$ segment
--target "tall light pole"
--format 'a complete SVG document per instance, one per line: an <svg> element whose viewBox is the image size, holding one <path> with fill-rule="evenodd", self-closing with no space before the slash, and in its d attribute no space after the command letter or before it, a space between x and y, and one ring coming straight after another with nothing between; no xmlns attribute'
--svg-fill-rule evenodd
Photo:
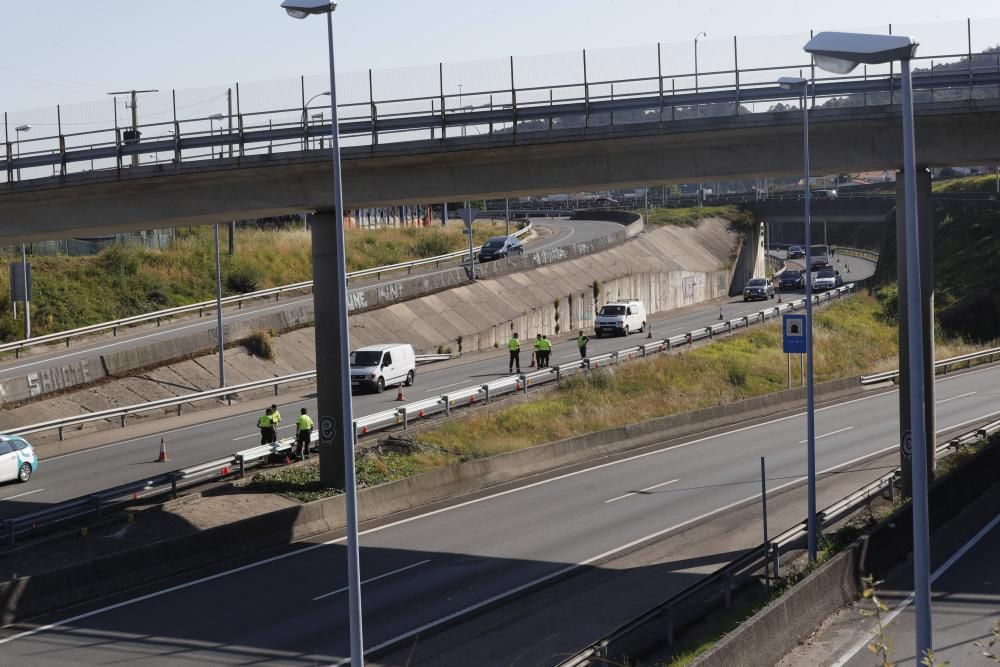
<svg viewBox="0 0 1000 667"><path fill-rule="evenodd" d="M860 64L882 64L900 60L902 89L903 163L906 242L906 283L908 368L911 456L912 475L914 587L916 615L916 660L924 660L932 646L932 624L930 604L930 574L928 508L928 438L935 434L925 432L925 410L933 410L933 404L926 406L924 392L925 370L923 364L924 335L921 309L920 238L918 226L916 165L911 70L911 61L919 44L908 36L823 32L814 36L803 48L813 56L818 67L839 74L847 74ZM904 433L900 444L905 448L906 437Z"/></svg>
<svg viewBox="0 0 1000 667"><path fill-rule="evenodd" d="M338 243L335 254L335 270L337 277L336 305L339 309L337 340L339 348L339 394L342 398L340 409L340 424L326 415L320 415L321 456L329 453L330 447L321 441L339 435L342 439L346 517L350 643L352 667L363 666L363 636L359 558L354 437L349 364L350 351L346 285L346 262L344 250L344 219L338 118L336 96L333 24L332 15L337 6L336 0L284 0L281 5L292 18L304 19L313 14L326 14L327 21L331 115L331 144L336 235ZM323 478L323 461L321 457L321 481ZM331 332L322 332L328 341Z"/></svg>
<svg viewBox="0 0 1000 667"><path fill-rule="evenodd" d="M699 91L698 84L698 43L699 37L707 37L707 33L705 31L701 31L694 37L694 71L695 91L696 95Z"/></svg>
<svg viewBox="0 0 1000 667"><path fill-rule="evenodd" d="M20 158L19 157L19 153L20 135L23 132L27 132L31 130L31 125L25 124L15 127L16 137L15 147L16 149L16 157ZM20 167L17 170L17 180L20 181L21 179L21 172Z"/></svg>
<svg viewBox="0 0 1000 667"><path fill-rule="evenodd" d="M806 312L805 333L806 342L807 432L807 545L809 561L815 561L817 557L816 474L813 336L813 298L811 236L811 200L810 177L808 96L808 82L805 78L791 77L782 77L777 81L781 87L788 90L797 90L801 97L803 125L803 142L804 224Z"/></svg>

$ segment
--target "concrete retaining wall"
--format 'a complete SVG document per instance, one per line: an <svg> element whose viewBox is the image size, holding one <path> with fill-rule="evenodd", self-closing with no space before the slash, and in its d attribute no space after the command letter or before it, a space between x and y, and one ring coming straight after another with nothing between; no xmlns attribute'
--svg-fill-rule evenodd
<svg viewBox="0 0 1000 667"><path fill-rule="evenodd" d="M343 528L345 524L345 498L339 496L280 510L181 537L158 542L120 554L84 561L69 567L0 584L0 610L5 624L201 567ZM656 419L453 466L358 491L358 520L364 521L450 499L567 465L726 425L800 406L805 397L801 388L730 404ZM862 391L858 377L816 385L817 397L828 398Z"/></svg>
<svg viewBox="0 0 1000 667"><path fill-rule="evenodd" d="M731 284L728 292L729 296L737 296L741 294L747 282L754 277L764 277L768 275L765 261L766 257L765 240L761 224L754 224L751 230L744 235L733 272Z"/></svg>

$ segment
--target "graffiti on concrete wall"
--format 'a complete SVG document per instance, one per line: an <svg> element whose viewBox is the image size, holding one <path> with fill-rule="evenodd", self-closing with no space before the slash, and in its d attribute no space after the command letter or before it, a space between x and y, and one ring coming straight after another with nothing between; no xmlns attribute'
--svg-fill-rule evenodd
<svg viewBox="0 0 1000 667"><path fill-rule="evenodd" d="M367 299L363 291L348 292L347 297L347 303L349 311L364 309L368 307Z"/></svg>
<svg viewBox="0 0 1000 667"><path fill-rule="evenodd" d="M74 386L88 383L96 379L89 366L90 361L85 359L77 363L68 365L49 368L27 374L27 381L29 398Z"/></svg>
<svg viewBox="0 0 1000 667"><path fill-rule="evenodd" d="M402 284L398 282L379 285L377 290L379 303L394 302L401 299L403 291Z"/></svg>
<svg viewBox="0 0 1000 667"><path fill-rule="evenodd" d="M564 260L569 256L567 251L561 247L539 250L532 254L532 260L535 265L539 266Z"/></svg>

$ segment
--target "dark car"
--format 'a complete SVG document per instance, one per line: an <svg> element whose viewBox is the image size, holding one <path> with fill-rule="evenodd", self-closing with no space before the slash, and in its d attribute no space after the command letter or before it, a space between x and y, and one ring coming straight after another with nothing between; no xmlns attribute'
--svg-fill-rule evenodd
<svg viewBox="0 0 1000 667"><path fill-rule="evenodd" d="M774 298L774 289L771 281L764 278L754 278L749 281L744 289L743 296L743 301L756 300L766 300L770 298Z"/></svg>
<svg viewBox="0 0 1000 667"><path fill-rule="evenodd" d="M796 259L805 257L805 249L801 246L793 245L788 248L787 255L787 259Z"/></svg>
<svg viewBox="0 0 1000 667"><path fill-rule="evenodd" d="M779 287L781 290L798 289L805 287L803 272L796 270L786 270L781 275L779 281Z"/></svg>
<svg viewBox="0 0 1000 667"><path fill-rule="evenodd" d="M480 262L486 262L508 257L514 255L523 255L524 249L519 239L513 236L500 236L490 238L485 242L479 251L478 258Z"/></svg>

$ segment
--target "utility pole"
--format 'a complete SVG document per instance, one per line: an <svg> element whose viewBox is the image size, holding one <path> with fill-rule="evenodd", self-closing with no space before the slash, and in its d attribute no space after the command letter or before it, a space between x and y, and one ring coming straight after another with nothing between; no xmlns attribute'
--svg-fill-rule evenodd
<svg viewBox="0 0 1000 667"><path fill-rule="evenodd" d="M229 222L228 247L228 254L232 257L235 253L235 244L236 222L234 219ZM232 135L233 126L232 103L232 90L230 87L227 91L227 106L228 128L229 134ZM233 158L233 146L230 142L228 158Z"/></svg>
<svg viewBox="0 0 1000 667"><path fill-rule="evenodd" d="M134 140L126 143L138 143L139 140L138 127L137 96L141 94L160 92L156 89L137 90L133 89L125 91L113 91L106 94L115 96L127 94L130 96L131 104L126 103L127 107L131 109L131 128L133 132ZM132 167L138 166L139 160L139 156L137 153L132 155Z"/></svg>

